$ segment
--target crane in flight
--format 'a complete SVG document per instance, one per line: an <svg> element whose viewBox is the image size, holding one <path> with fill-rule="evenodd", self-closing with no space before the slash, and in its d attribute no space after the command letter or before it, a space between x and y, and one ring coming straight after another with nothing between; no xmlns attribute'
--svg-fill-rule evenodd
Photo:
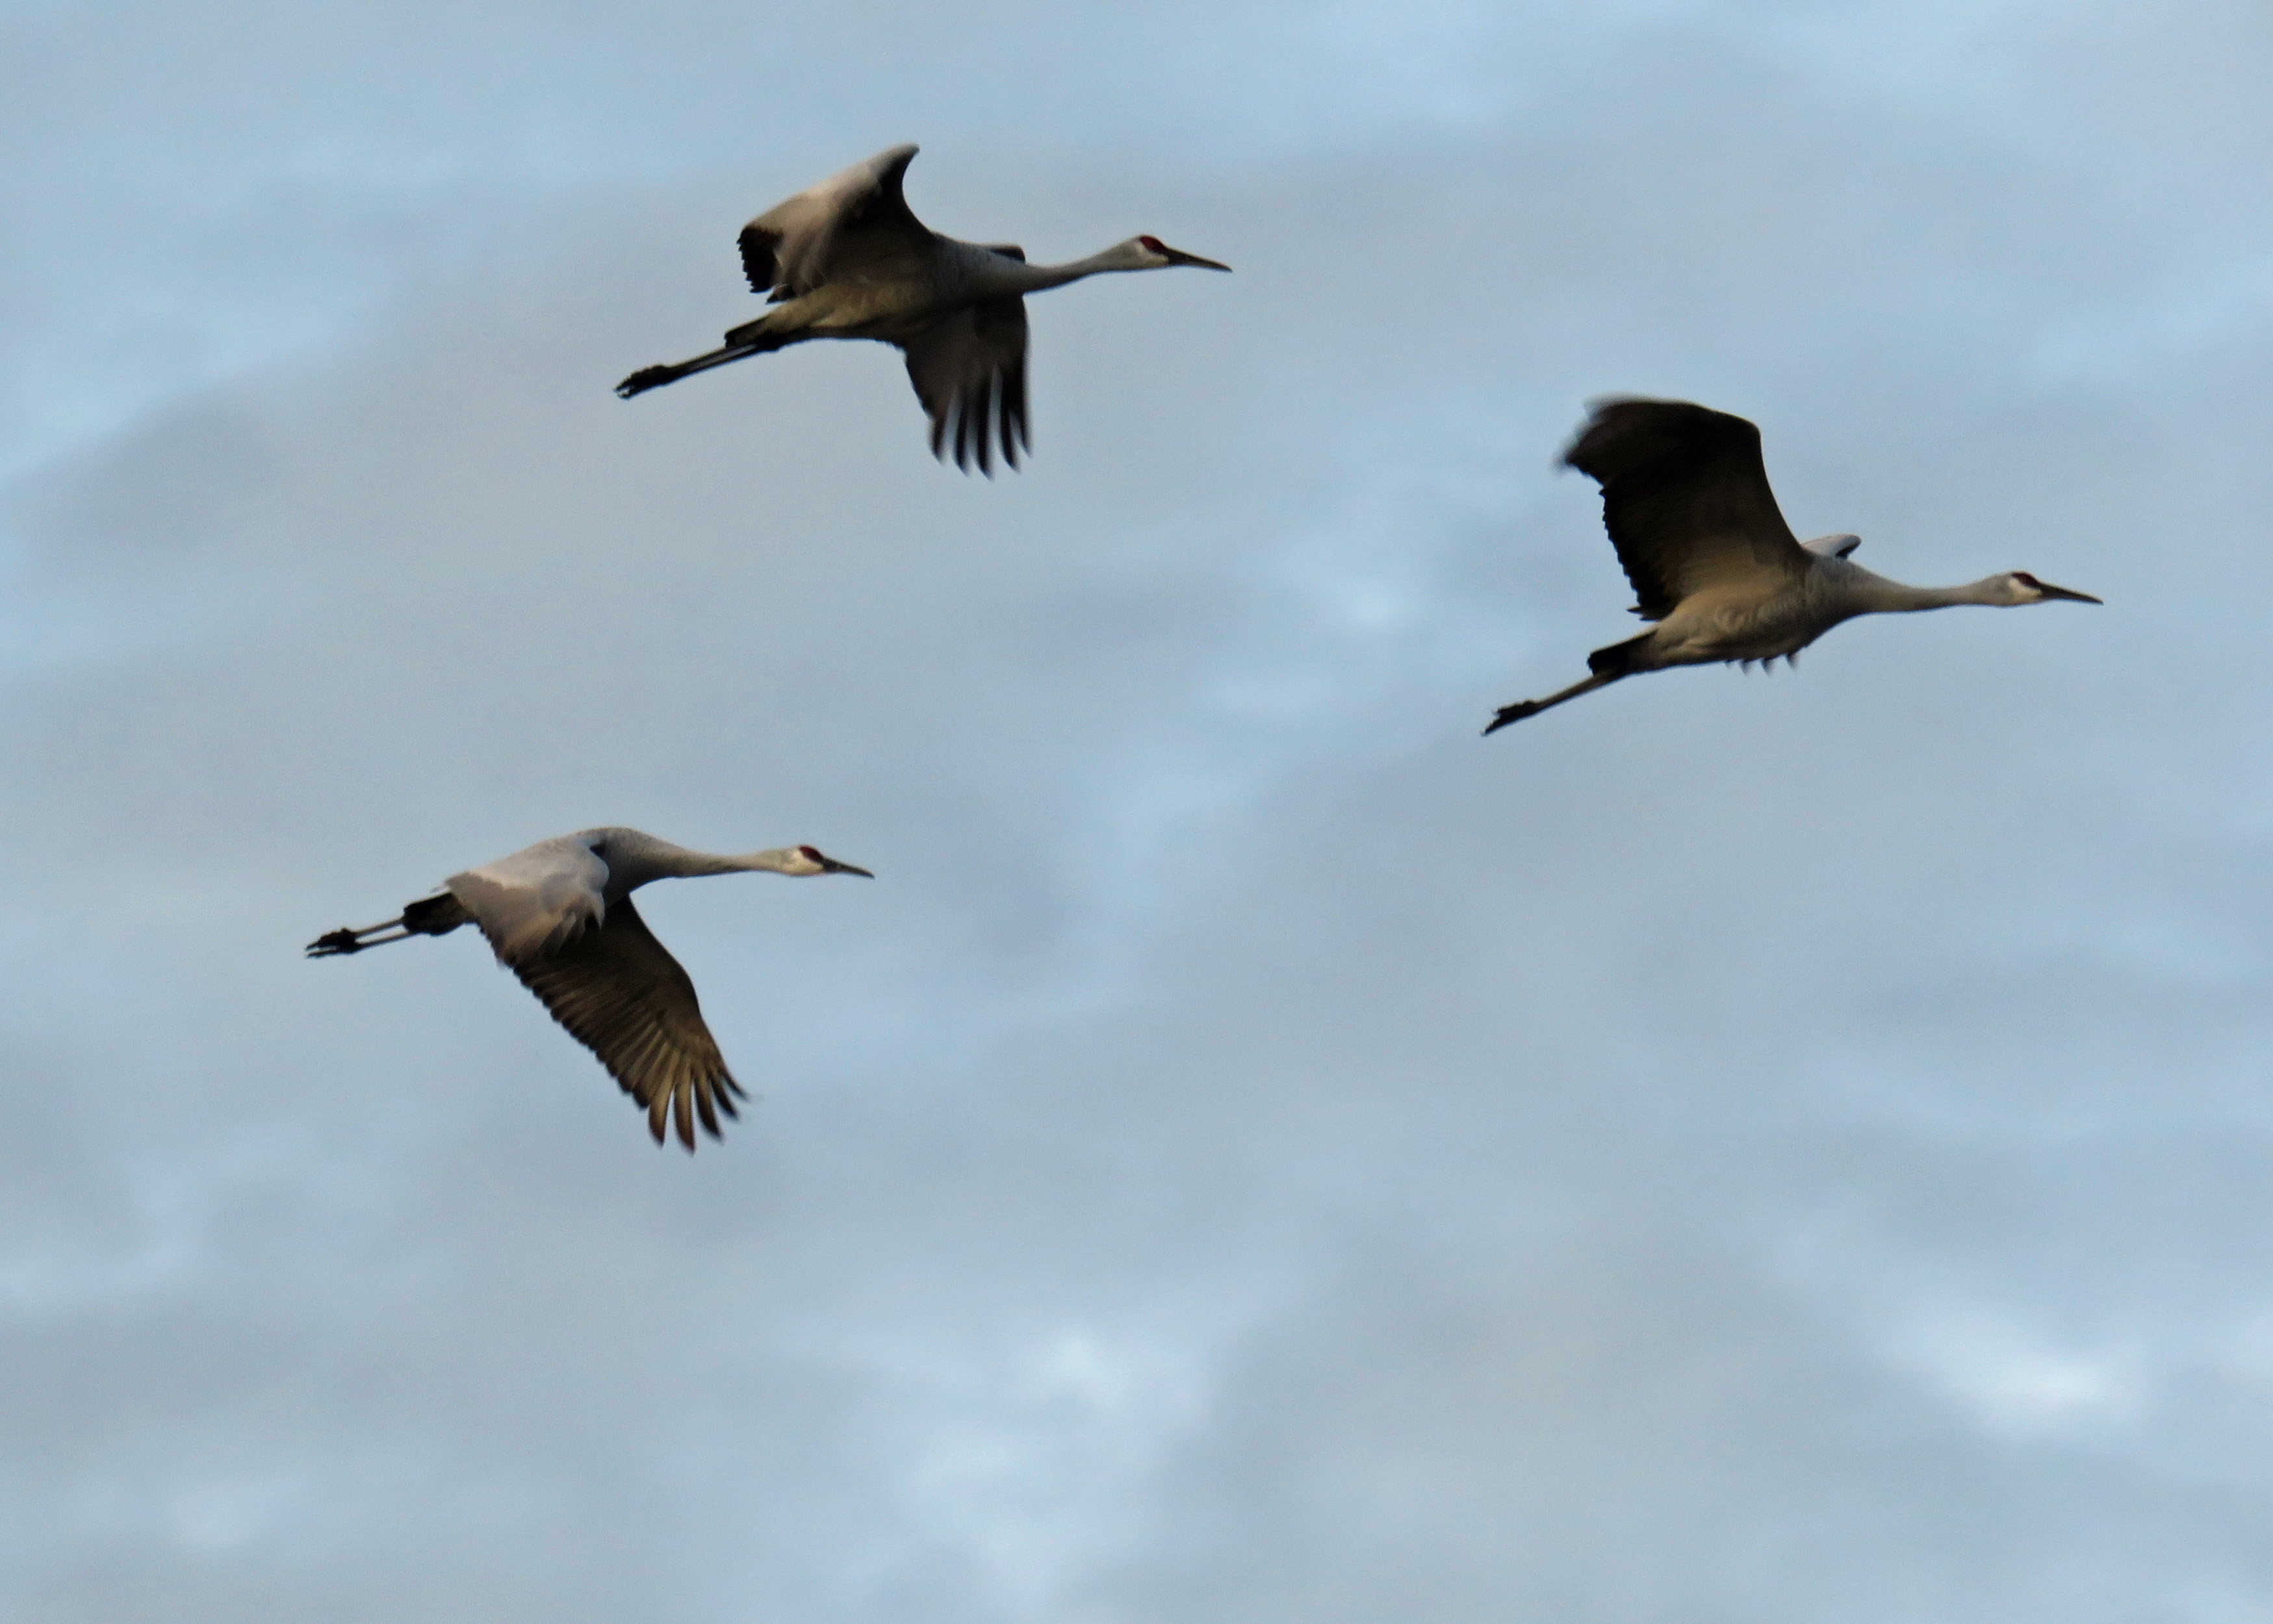
<svg viewBox="0 0 2273 1624"><path fill-rule="evenodd" d="M1632 613L1655 624L1648 633L1591 652L1587 678L1547 697L1500 707L1485 734L1633 674L1684 665L1786 660L1842 621L1861 614L1921 611L1961 605L2016 606L2059 600L2097 604L2103 601L2014 570L1953 588L1919 588L1892 581L1848 561L1861 538L1840 533L1801 544L1781 515L1767 476L1758 427L1745 419L1688 402L1618 398L1599 402L1562 461L1595 478L1602 492L1606 530L1639 599Z"/></svg>
<svg viewBox="0 0 2273 1624"><path fill-rule="evenodd" d="M1023 296L1098 274L1189 266L1228 272L1229 266L1172 248L1150 235L1136 237L1084 259L1056 265L1029 265L1018 245L972 244L935 234L915 218L903 197L903 177L919 147L903 144L844 170L755 217L739 235L743 267L753 291L767 295L776 309L726 332L723 346L682 362L641 368L616 386L626 399L701 371L816 338L876 340L900 347L917 396L931 420L931 449L967 471L972 461L991 477L994 444L1012 469L1029 442L1025 382L1027 327Z"/></svg>
<svg viewBox="0 0 2273 1624"><path fill-rule="evenodd" d="M832 874L873 875L804 845L732 856L696 853L629 828L603 827L546 839L489 865L452 876L440 893L408 904L398 917L371 928L335 929L308 944L309 957L342 956L415 936L441 936L471 921L480 927L501 964L511 969L569 1033L593 1052L626 1092L648 1111L650 1133L662 1145L668 1116L688 1153L695 1148L695 1120L713 1139L720 1136L718 1116L738 1116L732 1098L743 1095L703 1019L691 979L648 928L630 899L631 891L658 879L756 871L802 876Z"/></svg>

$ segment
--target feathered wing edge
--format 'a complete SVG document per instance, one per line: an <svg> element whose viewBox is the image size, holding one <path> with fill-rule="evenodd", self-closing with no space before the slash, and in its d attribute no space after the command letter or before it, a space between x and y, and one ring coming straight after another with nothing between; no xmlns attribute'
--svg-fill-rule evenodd
<svg viewBox="0 0 2273 1624"><path fill-rule="evenodd" d="M991 478L993 449L998 443L1006 466L1016 470L1021 451L1031 449L1026 372L1029 331L1023 296L1011 294L976 302L949 313L916 337L901 342L911 382L931 423L929 443L935 457L946 460L951 440L956 466L967 472L975 459L980 471ZM1027 255L1017 244L980 244L986 252L1024 263Z"/></svg>
<svg viewBox="0 0 2273 1624"><path fill-rule="evenodd" d="M776 301L808 292L828 280L831 258L841 237L865 230L882 232L889 239L929 235L905 204L903 189L904 172L919 149L911 144L886 150L812 186L748 222L738 237L745 274L754 292L769 295Z"/></svg>
<svg viewBox="0 0 2273 1624"><path fill-rule="evenodd" d="M722 1137L719 1117L738 1118L734 1099L748 1097L731 1075L701 1015L693 981L652 934L627 897L609 907L602 923L557 950L505 962L566 1030L592 1051L626 1093L648 1111L649 1130L657 1144L664 1143L667 1122L688 1153L695 1149L695 1124L715 1139Z"/></svg>
<svg viewBox="0 0 2273 1624"><path fill-rule="evenodd" d="M1016 470L1022 450L1030 449L1026 375L1028 329L1023 297L1014 295L982 301L954 311L904 346L910 380L931 422L930 446L935 456L946 460L951 445L955 465L967 471L975 461L980 472L992 477L994 447L998 446L1006 466Z"/></svg>
<svg viewBox="0 0 2273 1624"><path fill-rule="evenodd" d="M1663 620L1680 601L1727 570L1776 569L1803 575L1811 562L1780 511L1767 475L1759 429L1746 419L1689 402L1617 397L1594 402L1588 420L1563 455L1563 462L1594 477L1602 491L1605 528L1639 600L1634 612L1647 620Z"/></svg>

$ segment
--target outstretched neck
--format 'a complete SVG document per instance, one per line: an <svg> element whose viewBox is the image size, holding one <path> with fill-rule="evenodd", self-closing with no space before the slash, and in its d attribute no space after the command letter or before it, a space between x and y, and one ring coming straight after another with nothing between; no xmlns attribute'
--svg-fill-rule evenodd
<svg viewBox="0 0 2273 1624"><path fill-rule="evenodd" d="M664 877L690 877L746 872L798 873L804 866L794 848L773 848L744 854L714 854L679 849L677 853L677 862Z"/></svg>
<svg viewBox="0 0 2273 1624"><path fill-rule="evenodd" d="M791 872L797 867L798 855L793 848L776 848L739 855L709 853L678 846L634 830L611 829L592 831L593 850L611 869L611 891L626 892L663 878L700 876L752 871Z"/></svg>
<svg viewBox="0 0 2273 1624"><path fill-rule="evenodd" d="M2000 579L1995 576L1953 587L1920 587L1901 583L1849 565L1853 583L1851 593L1864 613L1908 613L1966 605L1997 606L2007 601L1995 591Z"/></svg>
<svg viewBox="0 0 2273 1624"><path fill-rule="evenodd" d="M1152 268L1152 265L1129 255L1124 244L1077 260L1053 265L1031 265L1001 255L989 256L994 262L986 267L982 279L1001 292L1027 293L1062 286L1097 274Z"/></svg>

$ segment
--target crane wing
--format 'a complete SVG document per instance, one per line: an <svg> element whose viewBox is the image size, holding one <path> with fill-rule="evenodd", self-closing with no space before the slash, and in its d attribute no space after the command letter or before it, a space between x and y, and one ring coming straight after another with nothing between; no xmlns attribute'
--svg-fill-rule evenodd
<svg viewBox="0 0 2273 1624"><path fill-rule="evenodd" d="M993 448L997 439L1005 464L1016 469L1021 450L1030 447L1026 393L1028 326L1022 297L1015 294L960 306L904 344L909 378L931 422L930 443L935 456L946 457L951 432L954 462L967 470L974 456L980 470L991 476ZM994 251L1024 259L1023 251L998 246Z"/></svg>
<svg viewBox="0 0 2273 1624"><path fill-rule="evenodd" d="M535 955L556 951L602 921L607 866L592 850L589 837L577 835L546 839L489 865L451 876L446 884L481 927L499 959L509 965Z"/></svg>
<svg viewBox="0 0 2273 1624"><path fill-rule="evenodd" d="M919 148L911 144L893 147L821 182L751 220L738 238L746 274L754 292L770 293L776 301L802 295L881 259L921 252L929 248L933 236L909 210L902 192L904 172Z"/></svg>
<svg viewBox="0 0 2273 1624"><path fill-rule="evenodd" d="M1605 527L1639 600L1634 613L1649 620L1663 620L1682 599L1714 586L1763 584L1805 576L1812 564L1780 513L1765 470L1759 430L1748 420L1686 402L1620 398L1599 403L1562 460L1594 477L1602 489Z"/></svg>
<svg viewBox="0 0 2273 1624"><path fill-rule="evenodd" d="M664 1141L666 1120L675 1119L676 1134L687 1151L694 1151L695 1122L714 1139L720 1137L719 1113L735 1118L734 1097L742 1094L701 1013L690 977L649 930L627 897L609 908L604 924L555 951L507 962L519 978L544 1004L559 1024L596 1055L625 1092L648 1110L650 1132L658 1144Z"/></svg>

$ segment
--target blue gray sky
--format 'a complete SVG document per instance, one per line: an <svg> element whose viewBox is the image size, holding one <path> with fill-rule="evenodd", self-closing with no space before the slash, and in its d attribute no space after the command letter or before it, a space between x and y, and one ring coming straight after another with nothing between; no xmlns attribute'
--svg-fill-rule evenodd
<svg viewBox="0 0 2273 1624"><path fill-rule="evenodd" d="M2264 514L2273 502L2273 20L2235 4L959 6L16 4L0 16L0 1613L33 1620L1444 1624L2244 1624L2273 1620L2273 916ZM1793 525L1863 535L1863 563L1921 583L2026 568L2109 605L1856 624L1774 677L1696 670L1635 681L1482 742L1494 707L1561 686L1632 622L1591 485L1553 463L1589 397L1692 397L1755 418ZM1238 267L1087 283L1033 300L1034 460L991 485L934 465L895 355L814 345L621 403L609 386L747 317L731 237L745 217L846 162L911 139L911 203L938 229L1060 259L1143 231ZM689 968L755 1109L694 1160L652 1148L636 1112L469 935L319 965L299 945L537 838L608 822L714 850L812 841L878 881L659 887L641 908Z"/></svg>

